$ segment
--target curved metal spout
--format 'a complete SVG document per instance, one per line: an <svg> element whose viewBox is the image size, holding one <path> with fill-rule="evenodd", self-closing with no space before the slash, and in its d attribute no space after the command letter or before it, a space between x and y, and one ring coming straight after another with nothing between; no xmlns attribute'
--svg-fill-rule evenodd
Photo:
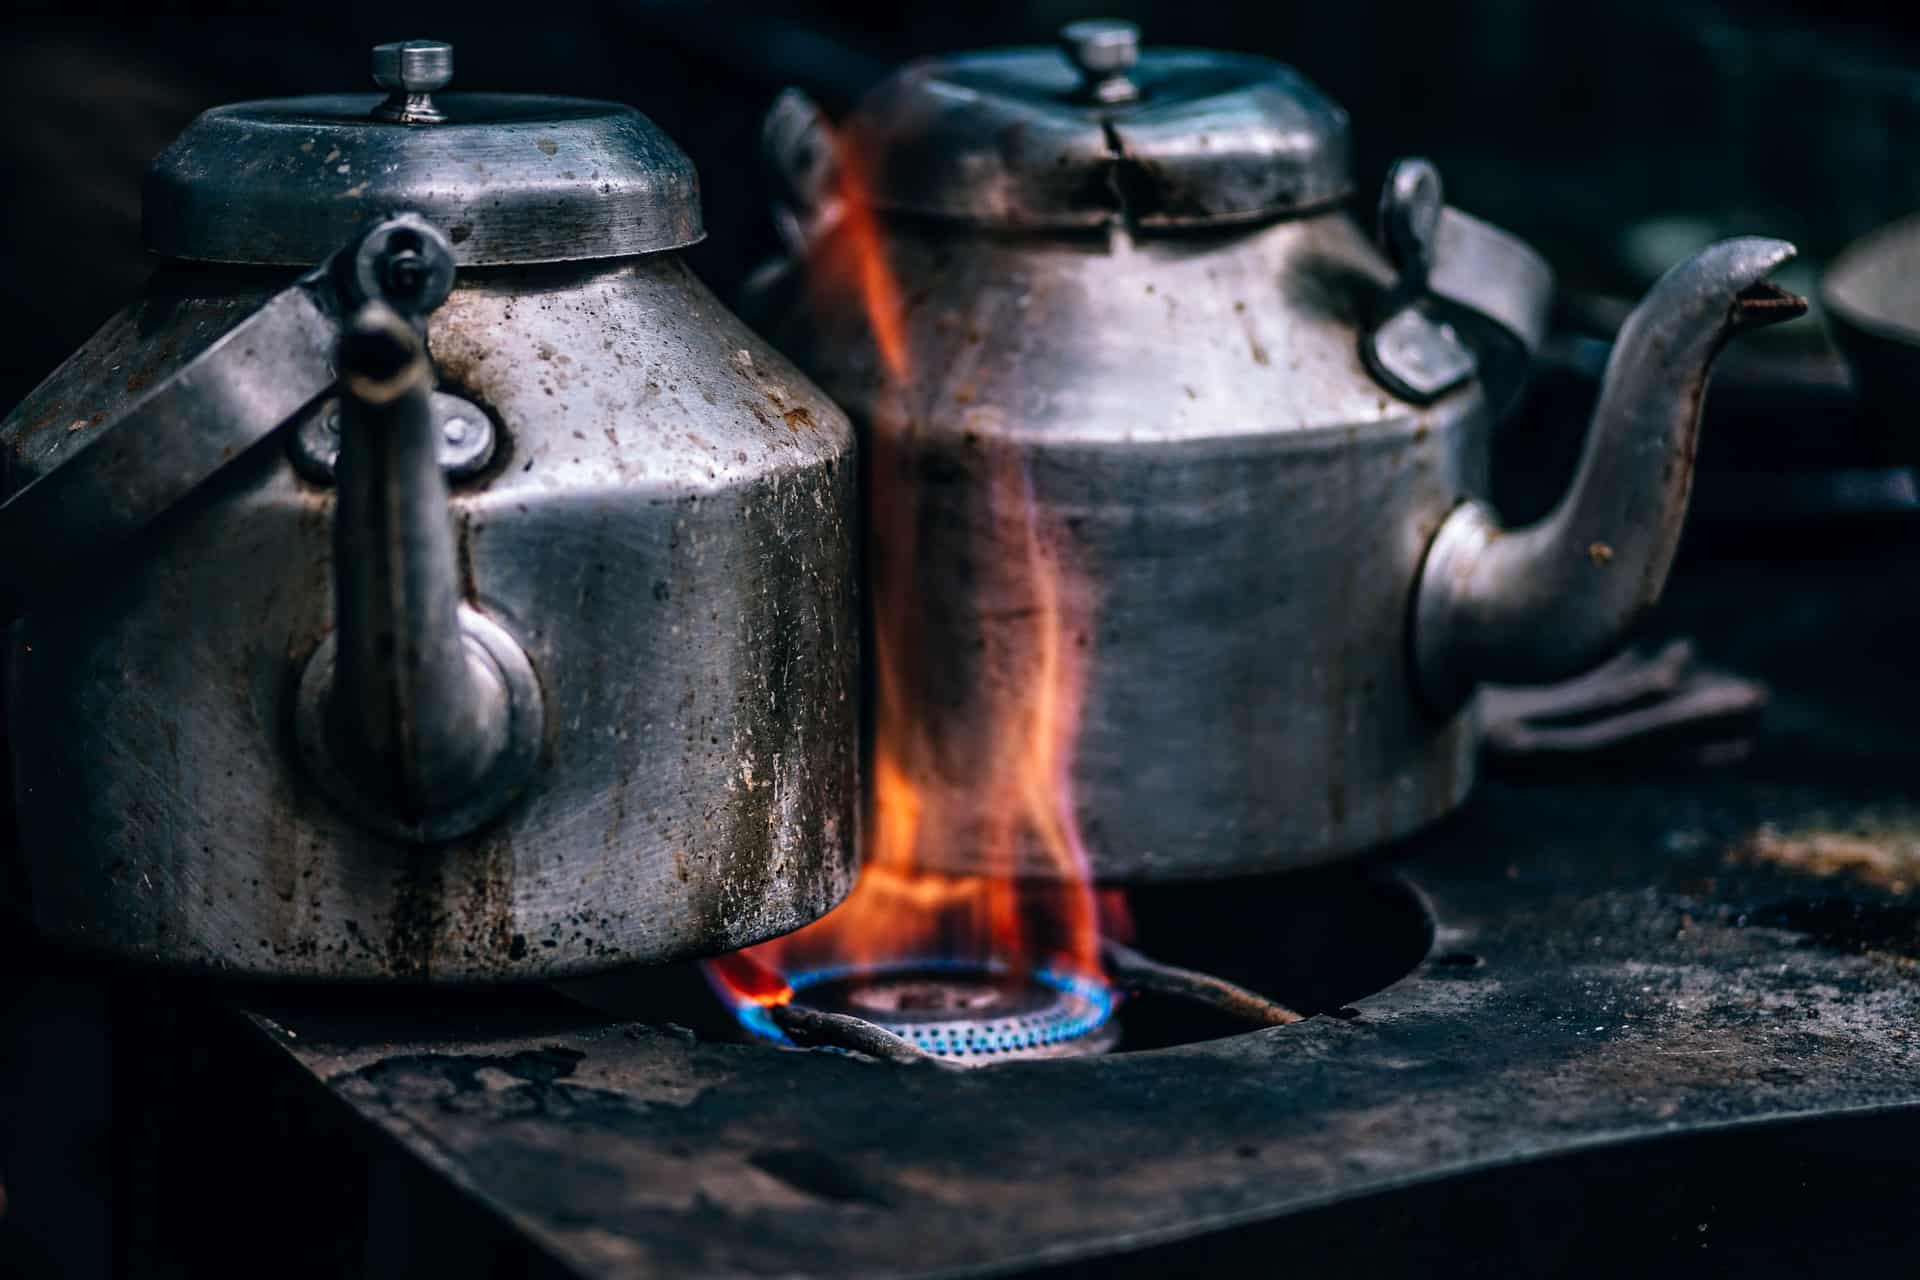
<svg viewBox="0 0 1920 1280"><path fill-rule="evenodd" d="M1462 703L1478 682L1540 683L1574 674L1609 656L1659 597L1678 544L1690 493L1700 414L1712 361L1736 332L1800 316L1806 301L1770 285L1767 276L1794 256L1794 246L1778 240L1740 237L1711 246L1663 276L1625 322L1613 349L1576 478L1568 494L1544 520L1523 530L1505 531L1487 507L1470 501L1451 513L1429 547L1416 595L1411 640L1420 693L1436 710L1449 711Z"/></svg>
<svg viewBox="0 0 1920 1280"><path fill-rule="evenodd" d="M459 571L431 404L433 377L423 344L402 316L377 303L360 311L340 344L341 428L335 543L338 648L329 726L336 745L355 760L364 785L384 796L398 817L417 819L465 796L505 747L508 699L500 672L485 654L468 649L459 621Z"/></svg>
<svg viewBox="0 0 1920 1280"><path fill-rule="evenodd" d="M424 343L407 320L382 303L370 303L355 314L339 347L340 432L334 536L336 631L332 644L316 654L303 683L301 731L324 783L363 817L417 839L442 839L469 829L505 805L536 752L541 703L527 656L505 631L462 603L460 571L431 400L434 380Z"/></svg>

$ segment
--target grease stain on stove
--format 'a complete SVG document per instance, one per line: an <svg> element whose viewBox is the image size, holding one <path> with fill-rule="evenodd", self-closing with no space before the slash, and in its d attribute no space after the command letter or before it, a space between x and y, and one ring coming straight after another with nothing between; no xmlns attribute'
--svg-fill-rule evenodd
<svg viewBox="0 0 1920 1280"><path fill-rule="evenodd" d="M1808 825L1789 828L1770 823L1760 825L1728 849L1725 861L1734 866L1765 866L1825 880L1839 880L1898 896L1910 895L1920 884L1920 816L1868 814L1845 826Z"/></svg>
<svg viewBox="0 0 1920 1280"><path fill-rule="evenodd" d="M1796 824L1762 823L1728 846L1719 861L1729 872L1731 898L1715 907L1715 918L1740 930L1782 931L1804 945L1859 955L1904 972L1920 972L1920 818L1907 812L1869 811L1840 824L1814 815Z"/></svg>

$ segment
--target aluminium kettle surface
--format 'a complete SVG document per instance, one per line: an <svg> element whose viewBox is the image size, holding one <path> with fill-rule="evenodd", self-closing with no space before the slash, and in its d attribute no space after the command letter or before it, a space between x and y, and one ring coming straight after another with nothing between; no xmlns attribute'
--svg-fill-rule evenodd
<svg viewBox="0 0 1920 1280"><path fill-rule="evenodd" d="M20 825L36 926L50 936L175 967L270 977L463 980L548 977L729 949L796 927L829 909L851 884L856 636L851 432L836 408L714 300L673 253L598 262L496 269L477 282L459 281L425 323L440 389L377 412L380 449L357 444L380 389L341 387L275 424L101 555L51 569L13 630L8 699ZM522 689L540 709L516 783L474 779L481 808L446 827L344 801L300 741L304 698L343 624L344 572L385 564L387 582L452 588L469 635L504 636L524 656ZM236 292L230 275L182 266L111 322L0 425L0 443L41 481L118 434L110 428L176 379L287 285L272 271ZM402 485L398 543L347 515L340 489L353 452ZM483 418L497 439L477 468L430 457L443 392ZM436 518L449 539L430 555L407 529L433 537ZM444 596L395 618L447 616ZM403 436L428 442L410 465L396 452Z"/></svg>

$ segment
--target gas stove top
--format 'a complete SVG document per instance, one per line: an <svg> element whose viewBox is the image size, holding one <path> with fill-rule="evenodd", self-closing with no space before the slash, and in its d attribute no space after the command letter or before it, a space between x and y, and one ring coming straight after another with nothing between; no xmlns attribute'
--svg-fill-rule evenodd
<svg viewBox="0 0 1920 1280"><path fill-rule="evenodd" d="M692 965L554 987L323 991L210 986L113 971L0 930L0 957L25 978L0 994L25 1054L0 1049L0 1272L25 1274L528 1275L1610 1275L1685 1268L1690 1277L1906 1273L1920 1241L1912 1204L1920 1158L1920 748L1910 726L1920 699L1920 528L1909 446L1867 422L1817 325L1744 340L1716 374L1686 555L1649 639L1687 637L1704 664L1766 685L1770 701L1749 755L1709 766L1641 750L1484 780L1459 816L1346 871L1134 890L1131 960L1232 986L1226 1007L1136 981L1093 993L1065 980L914 966L866 983L819 971L765 1027L742 1026ZM1866 45L1795 15L1638 3L1606 18L1469 0L1355 25L1350 14L1136 5L1156 37L1282 53L1368 115L1357 163L1368 184L1394 155L1433 154L1464 201L1540 242L1570 288L1523 417L1495 447L1497 505L1515 521L1539 514L1563 492L1624 297L1699 240L1748 227L1791 235L1807 252L1803 287L1833 249L1920 200L1913 169L1883 163L1913 131L1907 31L1881 25ZM838 111L899 60L935 49L1048 37L1061 14L1036 8L880 19L830 5L701 7L626 0L575 14L471 11L461 45L496 67L541 46L534 87L642 102L701 161L712 232L695 266L728 297L776 244L751 156L763 103L797 81ZM215 41L177 14L167 33L10 45L25 128L10 144L30 187L5 288L51 322L1 361L18 398L151 268L132 246L146 159L202 105L287 83L332 84L358 36L262 28ZM1660 76L1615 76L1624 49ZM983 1065L960 1071L924 1061L929 1050Z"/></svg>
<svg viewBox="0 0 1920 1280"><path fill-rule="evenodd" d="M1920 753L1895 709L1920 696L1920 671L1902 657L1917 572L1899 567L1914 534L1871 529L1850 557L1794 564L1763 554L1679 582L1660 621L1775 691L1757 750L1732 768L1612 766L1600 776L1490 780L1461 817L1358 870L1135 893L1139 946L1161 960L1216 972L1311 1016L1251 1033L1166 1000L1123 999L1111 1052L963 1070L747 1042L687 974L630 975L559 993L435 998L348 1020L313 1002L252 1001L251 1021L298 1077L311 1079L538 1255L585 1274L1000 1274L1127 1258L1146 1273L1195 1258L1225 1275L1344 1238L1388 1275L1412 1269L1417 1232L1386 1230L1392 1216L1441 1202L1459 1231L1496 1221L1461 1205L1491 1196L1598 1232L1588 1265L1632 1239L1636 1255L1750 1267L1752 1250L1724 1225L1732 1214L1763 1234L1787 1213L1741 1162L1799 1169L1776 1146L1731 1156L1766 1135L1847 1133L1847 1163L1828 1167L1868 1205L1889 1186L1871 1154L1920 1115L1920 904L1920 807L1905 800ZM1655 1201L1694 1184L1693 1237L1648 1238L1671 1223L1615 1186L1613 1226L1594 1225L1605 1173L1567 1175L1567 1161L1605 1157L1619 1179L1665 1169ZM1548 1234L1520 1232L1506 1256L1537 1261ZM1886 1232L1850 1233L1845 1248L1895 1247ZM1720 1163L1677 1171L1676 1154L1708 1152ZM1541 1195L1580 1199L1580 1211L1538 1203Z"/></svg>

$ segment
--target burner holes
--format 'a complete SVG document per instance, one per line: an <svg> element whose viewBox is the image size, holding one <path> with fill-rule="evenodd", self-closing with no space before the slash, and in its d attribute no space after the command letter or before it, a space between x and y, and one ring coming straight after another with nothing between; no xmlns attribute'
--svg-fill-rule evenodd
<svg viewBox="0 0 1920 1280"><path fill-rule="evenodd" d="M1433 967L1463 970L1483 967L1486 963L1483 957L1469 951L1454 951L1440 954L1433 957L1430 962Z"/></svg>

